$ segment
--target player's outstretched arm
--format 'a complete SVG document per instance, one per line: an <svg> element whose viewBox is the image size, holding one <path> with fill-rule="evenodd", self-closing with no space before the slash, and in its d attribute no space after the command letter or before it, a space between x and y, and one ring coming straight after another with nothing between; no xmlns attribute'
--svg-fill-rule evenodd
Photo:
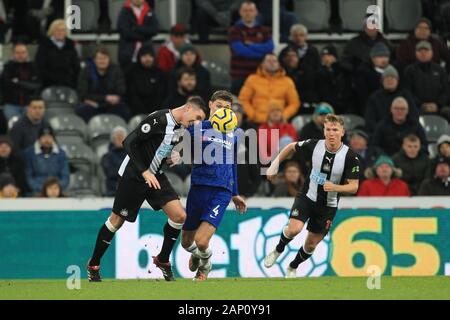
<svg viewBox="0 0 450 320"><path fill-rule="evenodd" d="M359 184L359 180L357 179L348 179L346 184L342 185L338 185L333 183L329 181L325 182L324 186L323 187L325 192L335 192L344 193L355 194L358 190Z"/></svg>
<svg viewBox="0 0 450 320"><path fill-rule="evenodd" d="M275 178L278 172L279 166L279 164L292 155L295 151L295 146L298 142L293 142L286 146L276 157L267 171L266 175L268 180L271 181Z"/></svg>

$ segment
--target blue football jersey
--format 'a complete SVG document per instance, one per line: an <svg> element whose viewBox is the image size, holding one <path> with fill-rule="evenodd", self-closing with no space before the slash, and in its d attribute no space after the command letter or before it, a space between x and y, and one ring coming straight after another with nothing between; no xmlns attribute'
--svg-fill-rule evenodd
<svg viewBox="0 0 450 320"><path fill-rule="evenodd" d="M191 177L191 185L200 185L207 186L222 187L232 192L233 196L238 194L237 189L237 167L236 152L237 138L234 132L225 134L213 129L209 120L205 120L198 125L189 127L188 129L191 136L193 158L193 165ZM201 152L196 152L195 147L200 145L201 140Z"/></svg>

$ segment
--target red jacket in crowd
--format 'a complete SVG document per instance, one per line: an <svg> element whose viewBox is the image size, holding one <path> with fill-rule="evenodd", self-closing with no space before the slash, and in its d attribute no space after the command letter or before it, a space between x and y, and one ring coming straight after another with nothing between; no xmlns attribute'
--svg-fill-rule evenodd
<svg viewBox="0 0 450 320"><path fill-rule="evenodd" d="M272 153L277 150L279 145L279 141L273 141L273 145L276 150L272 150L272 140L277 136L273 132L273 130L279 130L278 140L285 136L291 137L293 141L297 141L297 134L295 129L291 123L285 123L270 125L268 123L264 123L259 126L258 131L258 136L259 148L260 152L264 150L261 154L261 156L266 155L268 159L271 159ZM265 137L260 133L263 129L267 130L267 136Z"/></svg>
<svg viewBox="0 0 450 320"><path fill-rule="evenodd" d="M408 185L402 180L398 178L393 178L387 186L378 178L373 178L364 181L361 185L357 194L359 196L410 196Z"/></svg>

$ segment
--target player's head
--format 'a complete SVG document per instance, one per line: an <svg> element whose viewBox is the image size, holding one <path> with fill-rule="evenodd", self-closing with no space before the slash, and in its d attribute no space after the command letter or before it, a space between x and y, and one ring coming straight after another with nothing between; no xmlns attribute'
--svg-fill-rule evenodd
<svg viewBox="0 0 450 320"><path fill-rule="evenodd" d="M332 147L340 146L343 137L345 133L344 125L344 121L342 117L337 115L332 114L328 114L325 118L324 125L324 134L327 144Z"/></svg>
<svg viewBox="0 0 450 320"><path fill-rule="evenodd" d="M210 113L211 115L215 113L218 109L223 108L231 108L231 106L233 102L233 97L231 93L225 90L220 90L215 92L214 92L210 99L209 104Z"/></svg>
<svg viewBox="0 0 450 320"><path fill-rule="evenodd" d="M185 127L187 127L197 123L206 119L209 115L209 111L204 101L201 97L197 96L192 96L188 98L186 104L182 107L183 111L179 119L176 119Z"/></svg>

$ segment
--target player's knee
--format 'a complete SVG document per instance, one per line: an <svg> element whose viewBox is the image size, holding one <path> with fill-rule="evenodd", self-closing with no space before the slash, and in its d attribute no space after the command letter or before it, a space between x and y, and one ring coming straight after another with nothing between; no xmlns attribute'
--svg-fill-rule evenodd
<svg viewBox="0 0 450 320"><path fill-rule="evenodd" d="M110 223L114 226L117 230L121 228L125 220L121 217L118 215L114 213L112 213L109 218Z"/></svg>
<svg viewBox="0 0 450 320"><path fill-rule="evenodd" d="M304 246L304 250L309 253L315 252L314 251L316 248L318 244L319 243L311 242L305 242Z"/></svg>
<svg viewBox="0 0 450 320"><path fill-rule="evenodd" d="M301 228L292 225L288 225L286 229L285 230L285 235L290 238L293 238L299 234L301 230Z"/></svg>
<svg viewBox="0 0 450 320"><path fill-rule="evenodd" d="M203 251L207 249L209 246L209 239L205 237L201 236L195 238L195 242L199 250Z"/></svg>
<svg viewBox="0 0 450 320"><path fill-rule="evenodd" d="M186 219L186 213L184 211L180 211L179 213L172 217L171 216L171 220L175 223L180 224L184 224L184 223Z"/></svg>

